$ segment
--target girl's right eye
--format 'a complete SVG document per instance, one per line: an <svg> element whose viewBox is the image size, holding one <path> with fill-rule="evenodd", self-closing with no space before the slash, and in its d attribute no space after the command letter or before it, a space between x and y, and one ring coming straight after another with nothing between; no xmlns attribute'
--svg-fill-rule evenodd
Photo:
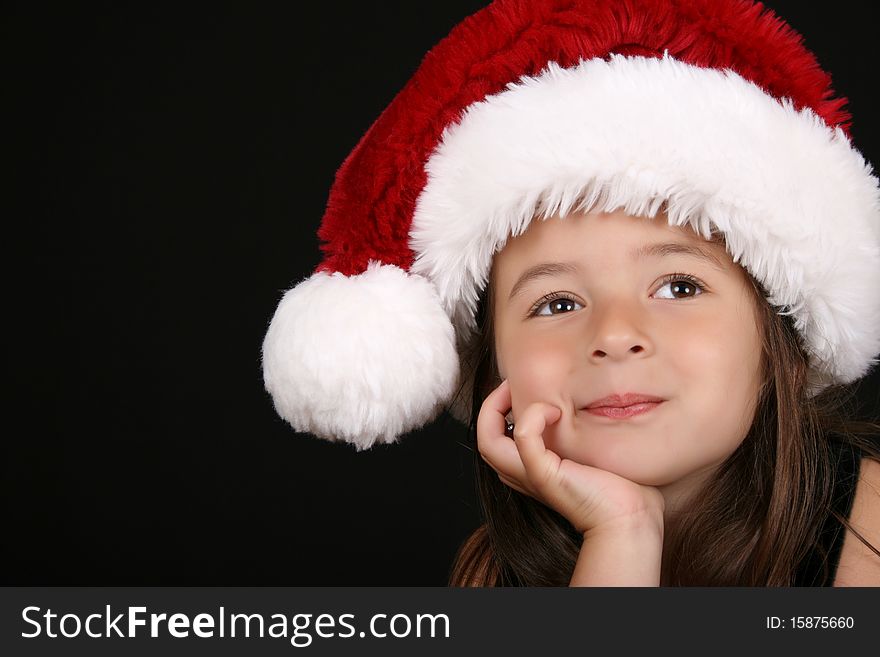
<svg viewBox="0 0 880 657"><path fill-rule="evenodd" d="M563 313L539 313L538 311L542 309L546 306L550 308L559 310L564 309L571 310L574 304L580 305L564 292L552 292L539 299L529 312L528 316L552 316L556 314L565 314Z"/></svg>

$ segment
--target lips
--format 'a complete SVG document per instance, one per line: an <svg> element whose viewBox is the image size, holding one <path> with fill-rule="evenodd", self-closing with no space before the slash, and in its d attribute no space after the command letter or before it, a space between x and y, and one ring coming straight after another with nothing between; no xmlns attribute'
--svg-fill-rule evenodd
<svg viewBox="0 0 880 657"><path fill-rule="evenodd" d="M608 406L591 408L585 409L587 414L608 418L621 420L645 414L660 406L664 402L645 402L623 407Z"/></svg>
<svg viewBox="0 0 880 657"><path fill-rule="evenodd" d="M585 407L587 410L607 407L620 408L624 408L638 404L653 403L658 403L666 400L659 397L642 393L625 393L621 394L613 394L594 401Z"/></svg>

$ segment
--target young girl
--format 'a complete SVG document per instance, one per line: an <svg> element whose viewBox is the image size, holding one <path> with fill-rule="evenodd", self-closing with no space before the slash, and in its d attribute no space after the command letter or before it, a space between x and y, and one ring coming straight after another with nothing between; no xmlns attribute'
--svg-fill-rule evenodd
<svg viewBox="0 0 880 657"><path fill-rule="evenodd" d="M471 430L485 523L463 544L452 570L451 585L880 585L880 436L880 425L846 421L848 386L868 374L880 353L880 192L871 168L850 140L845 98L834 98L829 78L795 32L760 4L746 0L498 0L462 22L426 56L417 72L359 142L337 173L319 233L325 257L312 276L288 290L278 305L263 344L263 378L279 414L295 429L362 449L395 440L447 410Z"/></svg>
<svg viewBox="0 0 880 657"><path fill-rule="evenodd" d="M480 335L474 400L478 489L487 520L460 551L451 580L454 585L517 584L536 585L657 585L880 584L880 554L854 540L861 535L846 520L859 467L854 446L877 458L876 445L835 431L878 429L870 423L844 423L839 391L800 402L806 365L791 322L773 311L761 286L727 254L723 238L708 241L661 220L636 218L617 213L537 220L495 256L487 293L479 302ZM880 527L880 465L866 456L851 518L876 544ZM613 393L642 393L659 401L618 409L626 400L594 403ZM571 269L534 268L544 262L570 263ZM854 532L845 542L837 520Z"/></svg>

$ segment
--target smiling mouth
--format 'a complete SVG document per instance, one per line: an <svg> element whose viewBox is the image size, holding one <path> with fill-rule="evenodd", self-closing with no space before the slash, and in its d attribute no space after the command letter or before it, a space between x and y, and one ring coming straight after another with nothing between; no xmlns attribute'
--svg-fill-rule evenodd
<svg viewBox="0 0 880 657"><path fill-rule="evenodd" d="M625 419L646 414L653 410L664 402L643 402L623 407L614 407L610 406L582 409L587 412L598 417L602 417L614 419Z"/></svg>

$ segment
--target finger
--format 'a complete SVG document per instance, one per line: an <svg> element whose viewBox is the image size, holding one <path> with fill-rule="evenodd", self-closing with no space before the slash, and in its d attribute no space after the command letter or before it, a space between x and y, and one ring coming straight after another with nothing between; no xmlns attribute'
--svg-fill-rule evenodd
<svg viewBox="0 0 880 657"><path fill-rule="evenodd" d="M491 392L483 402L477 425L478 430L485 429L487 433L502 434L506 427L506 416L511 409L512 401L509 380L505 379L502 383Z"/></svg>
<svg viewBox="0 0 880 657"><path fill-rule="evenodd" d="M509 384L506 379L502 384L488 395L484 401L477 423L478 448L483 459L497 472L505 474L508 478L523 481L527 479L525 469L515 442L505 435L506 425L506 416L511 407L511 398Z"/></svg>
<svg viewBox="0 0 880 657"><path fill-rule="evenodd" d="M514 430L514 440L529 482L537 491L542 492L557 474L561 461L560 457L554 452L546 448L543 437L546 428L560 419L562 412L558 407L539 402L528 407L519 420Z"/></svg>
<svg viewBox="0 0 880 657"><path fill-rule="evenodd" d="M479 450L481 457L500 475L504 475L509 478L524 482L529 479L514 440L504 435L494 435L492 436L478 436Z"/></svg>

